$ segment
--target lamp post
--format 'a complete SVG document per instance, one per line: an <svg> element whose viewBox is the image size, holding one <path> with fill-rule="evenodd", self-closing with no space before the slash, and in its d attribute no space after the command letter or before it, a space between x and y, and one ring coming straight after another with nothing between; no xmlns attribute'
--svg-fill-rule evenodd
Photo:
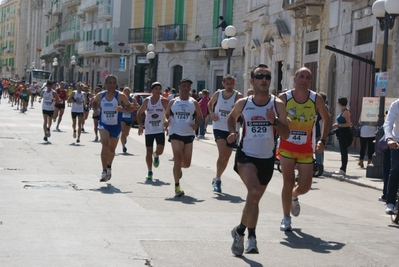
<svg viewBox="0 0 399 267"><path fill-rule="evenodd" d="M57 76L57 72L58 60L55 56L55 58L53 58L53 61L52 65L54 68L54 79L52 80L56 81L57 79L56 80Z"/></svg>
<svg viewBox="0 0 399 267"><path fill-rule="evenodd" d="M31 67L31 69L35 69L35 62L32 62Z"/></svg>
<svg viewBox="0 0 399 267"><path fill-rule="evenodd" d="M76 64L76 57L73 55L71 58L71 59L70 63L72 68L71 69L70 81L70 82L74 82L74 68Z"/></svg>
<svg viewBox="0 0 399 267"><path fill-rule="evenodd" d="M382 52L382 61L381 68L380 72L387 72L388 47L388 43L389 31L393 28L395 21L396 16L399 14L399 2L396 0L378 0L373 4L372 9L373 14L379 22L381 31L384 31L383 47ZM366 177L378 178L382 178L382 157L381 153L376 152L373 158L373 165L368 165L366 173ZM382 137L384 133L380 129L384 122L385 104L385 96L380 96L379 107L378 121L377 122L378 130L376 136L376 145Z"/></svg>
<svg viewBox="0 0 399 267"><path fill-rule="evenodd" d="M153 68L153 64L155 56L155 51L154 53L155 47L153 44L149 44L147 47L147 51L150 51L146 54L146 58L149 60L148 75L148 79L147 90L149 93L151 85L153 77L152 76Z"/></svg>
<svg viewBox="0 0 399 267"><path fill-rule="evenodd" d="M238 40L234 37L236 34L236 28L233 26L231 25L225 28L225 34L227 38L223 39L222 43L221 44L222 48L226 50L227 58L228 59L227 66L227 74L230 74L230 66L231 58L233 51L237 46L238 44Z"/></svg>
<svg viewBox="0 0 399 267"><path fill-rule="evenodd" d="M41 64L42 70L44 70L46 65L45 60L41 60Z"/></svg>

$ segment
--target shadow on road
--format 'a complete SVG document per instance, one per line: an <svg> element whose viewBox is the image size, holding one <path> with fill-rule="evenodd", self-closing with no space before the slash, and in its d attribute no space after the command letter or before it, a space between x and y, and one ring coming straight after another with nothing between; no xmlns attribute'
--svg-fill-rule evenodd
<svg viewBox="0 0 399 267"><path fill-rule="evenodd" d="M186 195L182 197L165 198L166 201L171 201L180 202L184 204L194 204L203 202L206 200L199 200L195 198Z"/></svg>
<svg viewBox="0 0 399 267"><path fill-rule="evenodd" d="M170 185L170 183L161 181L162 180L156 179L146 179L146 181L144 182L138 182L138 184L145 184L155 186L161 186Z"/></svg>
<svg viewBox="0 0 399 267"><path fill-rule="evenodd" d="M241 197L228 194L224 193L219 193L221 194L216 194L214 198L215 199L223 201L229 201L231 203L240 203L245 202L245 199L242 199Z"/></svg>
<svg viewBox="0 0 399 267"><path fill-rule="evenodd" d="M110 184L107 184L107 186L103 186L97 189L90 189L90 191L99 192L106 194L123 194L132 193L132 191L129 191L123 192L119 189Z"/></svg>
<svg viewBox="0 0 399 267"><path fill-rule="evenodd" d="M318 253L331 253L332 250L339 250L346 245L343 243L322 240L322 239L302 232L301 229L293 229L292 233L288 231L285 233L287 237L284 241L280 242L281 244L289 247L295 249L306 249L311 250Z"/></svg>
<svg viewBox="0 0 399 267"><path fill-rule="evenodd" d="M240 257L236 257L240 259L241 259L249 265L249 266L254 267L263 267L263 265L261 263L257 262L245 257L246 256L242 256Z"/></svg>

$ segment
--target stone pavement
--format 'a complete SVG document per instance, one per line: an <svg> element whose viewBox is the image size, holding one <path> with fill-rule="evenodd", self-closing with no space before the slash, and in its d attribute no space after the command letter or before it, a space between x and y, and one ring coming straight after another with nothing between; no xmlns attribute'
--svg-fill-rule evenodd
<svg viewBox="0 0 399 267"><path fill-rule="evenodd" d="M359 149L353 149L349 151L349 155L346 176L334 174L334 170L335 171L339 170L341 163L341 158L338 143L336 143L335 146L329 144L324 154L324 171L322 176L331 178L370 188L382 191L383 189L383 180L379 178L370 178L366 177L366 168L362 168L357 165L359 158ZM205 135L205 139L198 139L202 142L214 143L212 125L208 125L207 130L208 133ZM367 159L365 163L367 165Z"/></svg>

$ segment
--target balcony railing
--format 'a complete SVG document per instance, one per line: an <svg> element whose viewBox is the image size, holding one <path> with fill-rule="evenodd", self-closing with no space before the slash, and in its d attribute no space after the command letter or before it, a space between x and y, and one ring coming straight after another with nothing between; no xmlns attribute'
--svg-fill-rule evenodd
<svg viewBox="0 0 399 267"><path fill-rule="evenodd" d="M98 18L111 19L111 5L107 3L104 3L99 5L98 16Z"/></svg>
<svg viewBox="0 0 399 267"><path fill-rule="evenodd" d="M157 41L159 42L174 41L187 41L187 24L172 24L170 25L162 25L158 26L157 31Z"/></svg>
<svg viewBox="0 0 399 267"><path fill-rule="evenodd" d="M283 9L288 10L290 10L304 8L307 6L317 6L324 5L325 1L326 0L283 0Z"/></svg>
<svg viewBox="0 0 399 267"><path fill-rule="evenodd" d="M62 14L62 9L61 2L57 2L53 4L52 9L52 14L54 15L58 15Z"/></svg>
<svg viewBox="0 0 399 267"><path fill-rule="evenodd" d="M76 5L79 5L81 2L81 0L64 0L63 5L65 7L72 7Z"/></svg>
<svg viewBox="0 0 399 267"><path fill-rule="evenodd" d="M61 33L61 41L65 42L66 41L76 41L80 40L80 31L78 30L68 30L70 31L65 31Z"/></svg>
<svg viewBox="0 0 399 267"><path fill-rule="evenodd" d="M154 43L155 39L156 29L152 28L130 28L129 31L128 42L131 43L141 43L139 44L146 43Z"/></svg>
<svg viewBox="0 0 399 267"><path fill-rule="evenodd" d="M88 12L94 10L98 8L99 1L97 0L86 0L82 2L81 6L81 10L84 12Z"/></svg>
<svg viewBox="0 0 399 267"><path fill-rule="evenodd" d="M120 42L112 42L107 45L97 46L95 46L95 49L96 53L118 53L120 54L129 53L130 51L129 47L123 43L121 46L122 43Z"/></svg>
<svg viewBox="0 0 399 267"><path fill-rule="evenodd" d="M94 53L95 49L95 47L92 40L88 41L82 41L78 43L78 53L81 54L92 52Z"/></svg>

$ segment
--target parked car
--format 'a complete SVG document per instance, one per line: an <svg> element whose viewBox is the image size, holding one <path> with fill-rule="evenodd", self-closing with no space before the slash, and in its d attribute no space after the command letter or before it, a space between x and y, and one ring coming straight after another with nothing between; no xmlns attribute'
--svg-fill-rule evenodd
<svg viewBox="0 0 399 267"><path fill-rule="evenodd" d="M140 106L141 106L145 99L151 95L151 93L145 92L136 92L131 94L132 98L134 98ZM133 111L134 116L133 121L133 126L139 125L138 124L137 119L137 115L136 115L138 110L134 110L136 111ZM143 112L141 117L143 122L145 121L145 113Z"/></svg>

